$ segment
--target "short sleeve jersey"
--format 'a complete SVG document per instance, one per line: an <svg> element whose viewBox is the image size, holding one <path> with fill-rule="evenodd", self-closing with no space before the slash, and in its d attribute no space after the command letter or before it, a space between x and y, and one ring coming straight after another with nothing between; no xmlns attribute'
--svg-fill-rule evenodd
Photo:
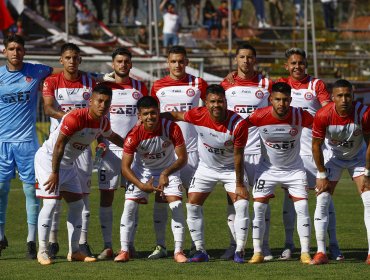
<svg viewBox="0 0 370 280"><path fill-rule="evenodd" d="M176 160L175 155L175 148L180 146L185 145L184 139L181 130L177 124L166 119L160 119L160 124L156 130L152 132L145 130L144 125L135 126L128 134L124 144L124 153L136 156L132 167L142 174L147 172L155 176L160 174L164 169L168 167Z"/></svg>
<svg viewBox="0 0 370 280"><path fill-rule="evenodd" d="M109 113L108 115L111 123L112 129L123 138L125 138L130 130L135 126L138 120L137 113L137 101L142 97L148 95L148 90L144 83L130 78L128 82L119 84L115 83L106 83L112 90L112 101ZM122 147L119 147L112 143L110 143L108 147L112 150L122 150Z"/></svg>
<svg viewBox="0 0 370 280"><path fill-rule="evenodd" d="M46 76L50 75L52 71L51 67L39 64L23 63L23 68L19 71L9 71L7 66L0 67L0 142L12 142L37 141L36 128L36 117L39 86L41 82Z"/></svg>
<svg viewBox="0 0 370 280"><path fill-rule="evenodd" d="M234 161L234 147L244 148L246 144L248 136L248 126L246 121L237 114L227 109L227 117L225 121L221 122L216 122L212 120L206 107L197 107L185 113L184 116L185 121L194 124L195 128L198 133L199 156L200 160L199 164L207 168L222 172L235 170Z"/></svg>
<svg viewBox="0 0 370 280"><path fill-rule="evenodd" d="M43 88L43 96L48 97L54 98L55 107L62 111L66 113L74 109L79 108L83 108L88 107L90 98L93 89L97 83L93 79L85 74L81 74L76 80L68 80L64 77L64 73L62 71L61 73L50 76L44 81ZM50 128L50 132L54 131L59 124L60 120L54 118L50 118L51 125Z"/></svg>
<svg viewBox="0 0 370 280"><path fill-rule="evenodd" d="M292 89L291 92L292 99L291 106L296 107L300 107L307 111L314 116L321 107L322 103L331 101L330 95L326 88L324 82L311 76L307 75L303 80L297 81L290 77L286 78L281 78L275 82L284 82L290 85ZM312 133L311 129L304 128L302 132L301 141L301 155L312 155Z"/></svg>
<svg viewBox="0 0 370 280"><path fill-rule="evenodd" d="M268 106L268 99L271 91L272 81L258 74L249 80L243 79L238 76L234 77L235 83L231 84L225 79L220 85L225 89L228 109L237 113L242 117L246 118L253 113L255 109ZM260 154L261 150L260 141L258 130L256 127L250 127L248 133L248 140L245 149L245 154Z"/></svg>
<svg viewBox="0 0 370 280"><path fill-rule="evenodd" d="M327 139L326 144L327 148L332 151L334 157L344 160L350 160L356 157L360 152L361 154L365 143L364 144L363 134L370 134L370 108L356 101L353 105L354 110L350 115L342 117L337 112L335 108L335 104L331 103L320 109L317 113L314 119L312 135L313 137L321 139Z"/></svg>
<svg viewBox="0 0 370 280"><path fill-rule="evenodd" d="M98 120L93 119L88 112L88 108L84 108L71 111L63 117L61 122L57 128L51 133L48 140L46 140L41 148L41 150L52 156L55 145L60 132L70 138L68 143L66 145L61 165L66 168L73 166L73 163L84 150L100 135L108 138L112 133L112 132L108 118L105 116Z"/></svg>
<svg viewBox="0 0 370 280"><path fill-rule="evenodd" d="M261 151L262 155L262 164L267 167L274 170L285 170L303 168L303 163L299 154L300 150L300 139L303 126L304 127L311 127L314 118L306 111L300 108L290 107L288 114L285 119L281 120L273 116L272 111L273 110L272 105L264 108L256 110L247 120L250 125L258 127L261 139L262 145Z"/></svg>
<svg viewBox="0 0 370 280"><path fill-rule="evenodd" d="M180 25L180 18L178 14L174 13L169 13L167 12L163 14L163 33L177 33L179 29Z"/></svg>
<svg viewBox="0 0 370 280"><path fill-rule="evenodd" d="M177 111L184 112L199 106L200 99L204 100L207 84L203 79L195 77L187 73L184 78L180 80L175 80L167 76L155 82L151 90L151 95L159 101L161 112L166 112ZM188 152L192 152L197 150L197 134L193 125L185 122L178 122L186 142L186 147Z"/></svg>

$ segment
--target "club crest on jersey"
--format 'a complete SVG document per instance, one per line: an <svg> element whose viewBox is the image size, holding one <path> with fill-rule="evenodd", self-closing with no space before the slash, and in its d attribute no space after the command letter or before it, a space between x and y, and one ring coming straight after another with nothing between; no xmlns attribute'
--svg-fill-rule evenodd
<svg viewBox="0 0 370 280"><path fill-rule="evenodd" d="M263 91L259 90L258 89L255 93L256 98L261 99L263 99L264 95Z"/></svg>
<svg viewBox="0 0 370 280"><path fill-rule="evenodd" d="M187 96L192 97L195 95L195 91L191 88L189 88L186 92Z"/></svg>
<svg viewBox="0 0 370 280"><path fill-rule="evenodd" d="M83 92L83 98L84 100L88 100L90 97L90 93L88 92Z"/></svg>
<svg viewBox="0 0 370 280"><path fill-rule="evenodd" d="M233 145L233 141L231 140L227 140L226 142L225 140L224 146L227 147L232 146Z"/></svg>
<svg viewBox="0 0 370 280"><path fill-rule="evenodd" d="M169 141L164 141L162 144L162 148L166 148L170 146L171 144L171 142Z"/></svg>
<svg viewBox="0 0 370 280"><path fill-rule="evenodd" d="M312 92L307 92L306 94L305 92L304 98L309 101L310 99L311 101L314 97L314 96Z"/></svg>
<svg viewBox="0 0 370 280"><path fill-rule="evenodd" d="M297 135L298 134L298 130L295 128L291 128L291 130L289 132L290 135L293 136Z"/></svg>
<svg viewBox="0 0 370 280"><path fill-rule="evenodd" d="M26 76L25 79L26 82L29 83L34 79L30 76Z"/></svg>
<svg viewBox="0 0 370 280"><path fill-rule="evenodd" d="M139 100L141 97L141 93L137 91L136 91L132 93L132 97L136 100Z"/></svg>

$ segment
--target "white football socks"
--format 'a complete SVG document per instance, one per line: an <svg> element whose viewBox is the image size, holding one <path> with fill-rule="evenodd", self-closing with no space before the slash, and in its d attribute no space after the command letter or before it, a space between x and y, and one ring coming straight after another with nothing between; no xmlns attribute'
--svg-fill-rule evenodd
<svg viewBox="0 0 370 280"><path fill-rule="evenodd" d="M52 218L51 231L50 230L49 242L53 243L57 243L58 241L58 235L60 218L62 205L62 200L56 200L56 204Z"/></svg>
<svg viewBox="0 0 370 280"><path fill-rule="evenodd" d="M139 208L138 208L135 215L135 222L134 227L130 235L129 241L129 245L132 246L134 246L134 243L136 234L139 221Z"/></svg>
<svg viewBox="0 0 370 280"><path fill-rule="evenodd" d="M228 204L227 207L227 224L229 229L230 241L230 245L234 245L234 247L236 243L235 228L234 230L235 213L235 209L233 204L231 205Z"/></svg>
<svg viewBox="0 0 370 280"><path fill-rule="evenodd" d="M196 250L204 251L204 226L202 206L188 203L186 204L187 210L187 222L191 237L196 247Z"/></svg>
<svg viewBox="0 0 370 280"><path fill-rule="evenodd" d="M108 206L110 207L100 207L99 210L99 217L101 228L104 244L104 248L112 248L112 235L113 217L113 213L112 206Z"/></svg>
<svg viewBox="0 0 370 280"><path fill-rule="evenodd" d="M310 250L310 245L311 227L309 214L308 205L308 201L305 199L294 202L294 205L297 216L297 231L300 239L301 247L301 253L308 253Z"/></svg>
<svg viewBox="0 0 370 280"><path fill-rule="evenodd" d="M263 248L269 248L269 243L270 227L271 211L270 206L268 203L267 206L265 214L265 229L263 239Z"/></svg>
<svg viewBox="0 0 370 280"><path fill-rule="evenodd" d="M326 254L326 234L328 226L329 220L329 213L328 215L331 196L328 192L324 192L317 196L316 203L316 207L314 215L314 224L315 228L318 251Z"/></svg>
<svg viewBox="0 0 370 280"><path fill-rule="evenodd" d="M248 234L249 218L249 210L248 212L249 202L246 200L243 199L239 200L234 203L235 211L235 221L234 226L235 230L236 242L237 248L236 246L236 251L244 251L245 246L247 239Z"/></svg>
<svg viewBox="0 0 370 280"><path fill-rule="evenodd" d="M253 230L252 234L253 240L254 253L261 253L262 251L262 243L264 234L265 226L265 213L268 205L264 203L257 202L255 201L253 206L254 208Z"/></svg>
<svg viewBox="0 0 370 280"><path fill-rule="evenodd" d="M57 203L58 200L54 199L43 199L43 206L39 214L38 221L38 230L39 250L40 252L45 251L47 250L48 246L50 230L51 230L52 219Z"/></svg>
<svg viewBox="0 0 370 280"><path fill-rule="evenodd" d="M77 251L79 251L79 241L81 233L82 223L82 211L84 206L84 202L81 198L80 200L72 202L67 203L69 208L68 210L67 223L68 237L69 249L69 253L73 253Z"/></svg>
<svg viewBox="0 0 370 280"><path fill-rule="evenodd" d="M292 200L289 196L289 192L284 190L283 214L283 221L285 232L285 246L294 244L293 235L295 226L296 214L294 204Z"/></svg>
<svg viewBox="0 0 370 280"><path fill-rule="evenodd" d="M169 203L169 206L172 212L171 228L174 236L175 246L174 254L175 254L182 251L184 241L185 237L185 221L183 209L181 200L178 200L173 202Z"/></svg>
<svg viewBox="0 0 370 280"><path fill-rule="evenodd" d="M125 200L125 203L123 213L121 217L120 228L120 234L121 250L125 251L129 251L129 247L130 237L131 233L134 228L135 224L135 219L136 213L138 210L138 206L139 206L137 202L130 200Z"/></svg>
<svg viewBox="0 0 370 280"><path fill-rule="evenodd" d="M329 220L328 227L327 231L329 236L329 244L335 244L339 247L336 234L336 214L333 201L331 198L329 206Z"/></svg>
<svg viewBox="0 0 370 280"><path fill-rule="evenodd" d="M153 216L154 228L156 237L156 241L157 245L162 245L160 246L166 247L165 243L166 229L168 214L167 208L168 204L166 203L162 203L154 202Z"/></svg>
<svg viewBox="0 0 370 280"><path fill-rule="evenodd" d="M368 246L368 254L370 254L370 191L366 191L361 194L362 201L363 199L364 209L364 220L367 232Z"/></svg>
<svg viewBox="0 0 370 280"><path fill-rule="evenodd" d="M82 244L87 243L87 239L89 223L90 219L90 208L89 195L87 194L86 193L83 197L83 202L84 204L82 212L82 223L81 234L79 242L79 244Z"/></svg>

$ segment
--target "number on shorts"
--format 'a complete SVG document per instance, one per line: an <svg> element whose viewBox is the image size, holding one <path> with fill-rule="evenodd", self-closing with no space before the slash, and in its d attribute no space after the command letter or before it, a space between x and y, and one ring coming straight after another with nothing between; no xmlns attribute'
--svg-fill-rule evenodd
<svg viewBox="0 0 370 280"><path fill-rule="evenodd" d="M256 180L254 187L257 192L257 190L261 190L263 189L265 184L265 180L259 179L261 180Z"/></svg>
<svg viewBox="0 0 370 280"><path fill-rule="evenodd" d="M192 177L191 181L190 179L190 184L189 188L193 188L194 187L195 177Z"/></svg>
<svg viewBox="0 0 370 280"><path fill-rule="evenodd" d="M105 182L106 178L106 173L105 175L106 170L102 169L101 168L99 175L99 179L101 182Z"/></svg>

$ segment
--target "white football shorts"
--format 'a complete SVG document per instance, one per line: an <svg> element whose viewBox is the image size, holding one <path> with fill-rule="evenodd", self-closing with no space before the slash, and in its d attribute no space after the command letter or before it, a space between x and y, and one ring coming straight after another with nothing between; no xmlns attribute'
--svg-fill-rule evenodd
<svg viewBox="0 0 370 280"><path fill-rule="evenodd" d="M191 179L193 177L198 166L199 160L199 155L198 151L191 151L193 152L188 152L188 160L187 165L184 166L180 171L180 177L184 187L187 188L189 188Z"/></svg>
<svg viewBox="0 0 370 280"><path fill-rule="evenodd" d="M306 172L308 187L310 189L315 189L316 185L316 179L317 169L312 155L301 155L301 156L304 166Z"/></svg>
<svg viewBox="0 0 370 280"><path fill-rule="evenodd" d="M259 163L261 159L261 154L245 154L244 157L244 171L249 183L249 186L252 187L253 185L256 168Z"/></svg>
<svg viewBox="0 0 370 280"><path fill-rule="evenodd" d="M93 166L92 161L92 154L91 149L89 146L75 161L75 162L77 169L78 177L80 181L82 192L85 194L89 194L91 191L91 179Z"/></svg>
<svg viewBox="0 0 370 280"><path fill-rule="evenodd" d="M122 160L123 150L110 150L108 149L105 155L102 160L102 167L98 171L98 175L99 189L102 190L109 190L109 191L118 189L119 184L122 188L126 186L126 179L122 176L121 169L121 164Z"/></svg>
<svg viewBox="0 0 370 280"><path fill-rule="evenodd" d="M364 174L366 163L366 161L365 154L361 154L359 153L356 157L350 160L344 160L332 157L328 158L325 159L325 168L326 166L329 181L335 181L333 182L339 181L339 180L344 169L348 169L349 175L353 178L358 177Z"/></svg>

